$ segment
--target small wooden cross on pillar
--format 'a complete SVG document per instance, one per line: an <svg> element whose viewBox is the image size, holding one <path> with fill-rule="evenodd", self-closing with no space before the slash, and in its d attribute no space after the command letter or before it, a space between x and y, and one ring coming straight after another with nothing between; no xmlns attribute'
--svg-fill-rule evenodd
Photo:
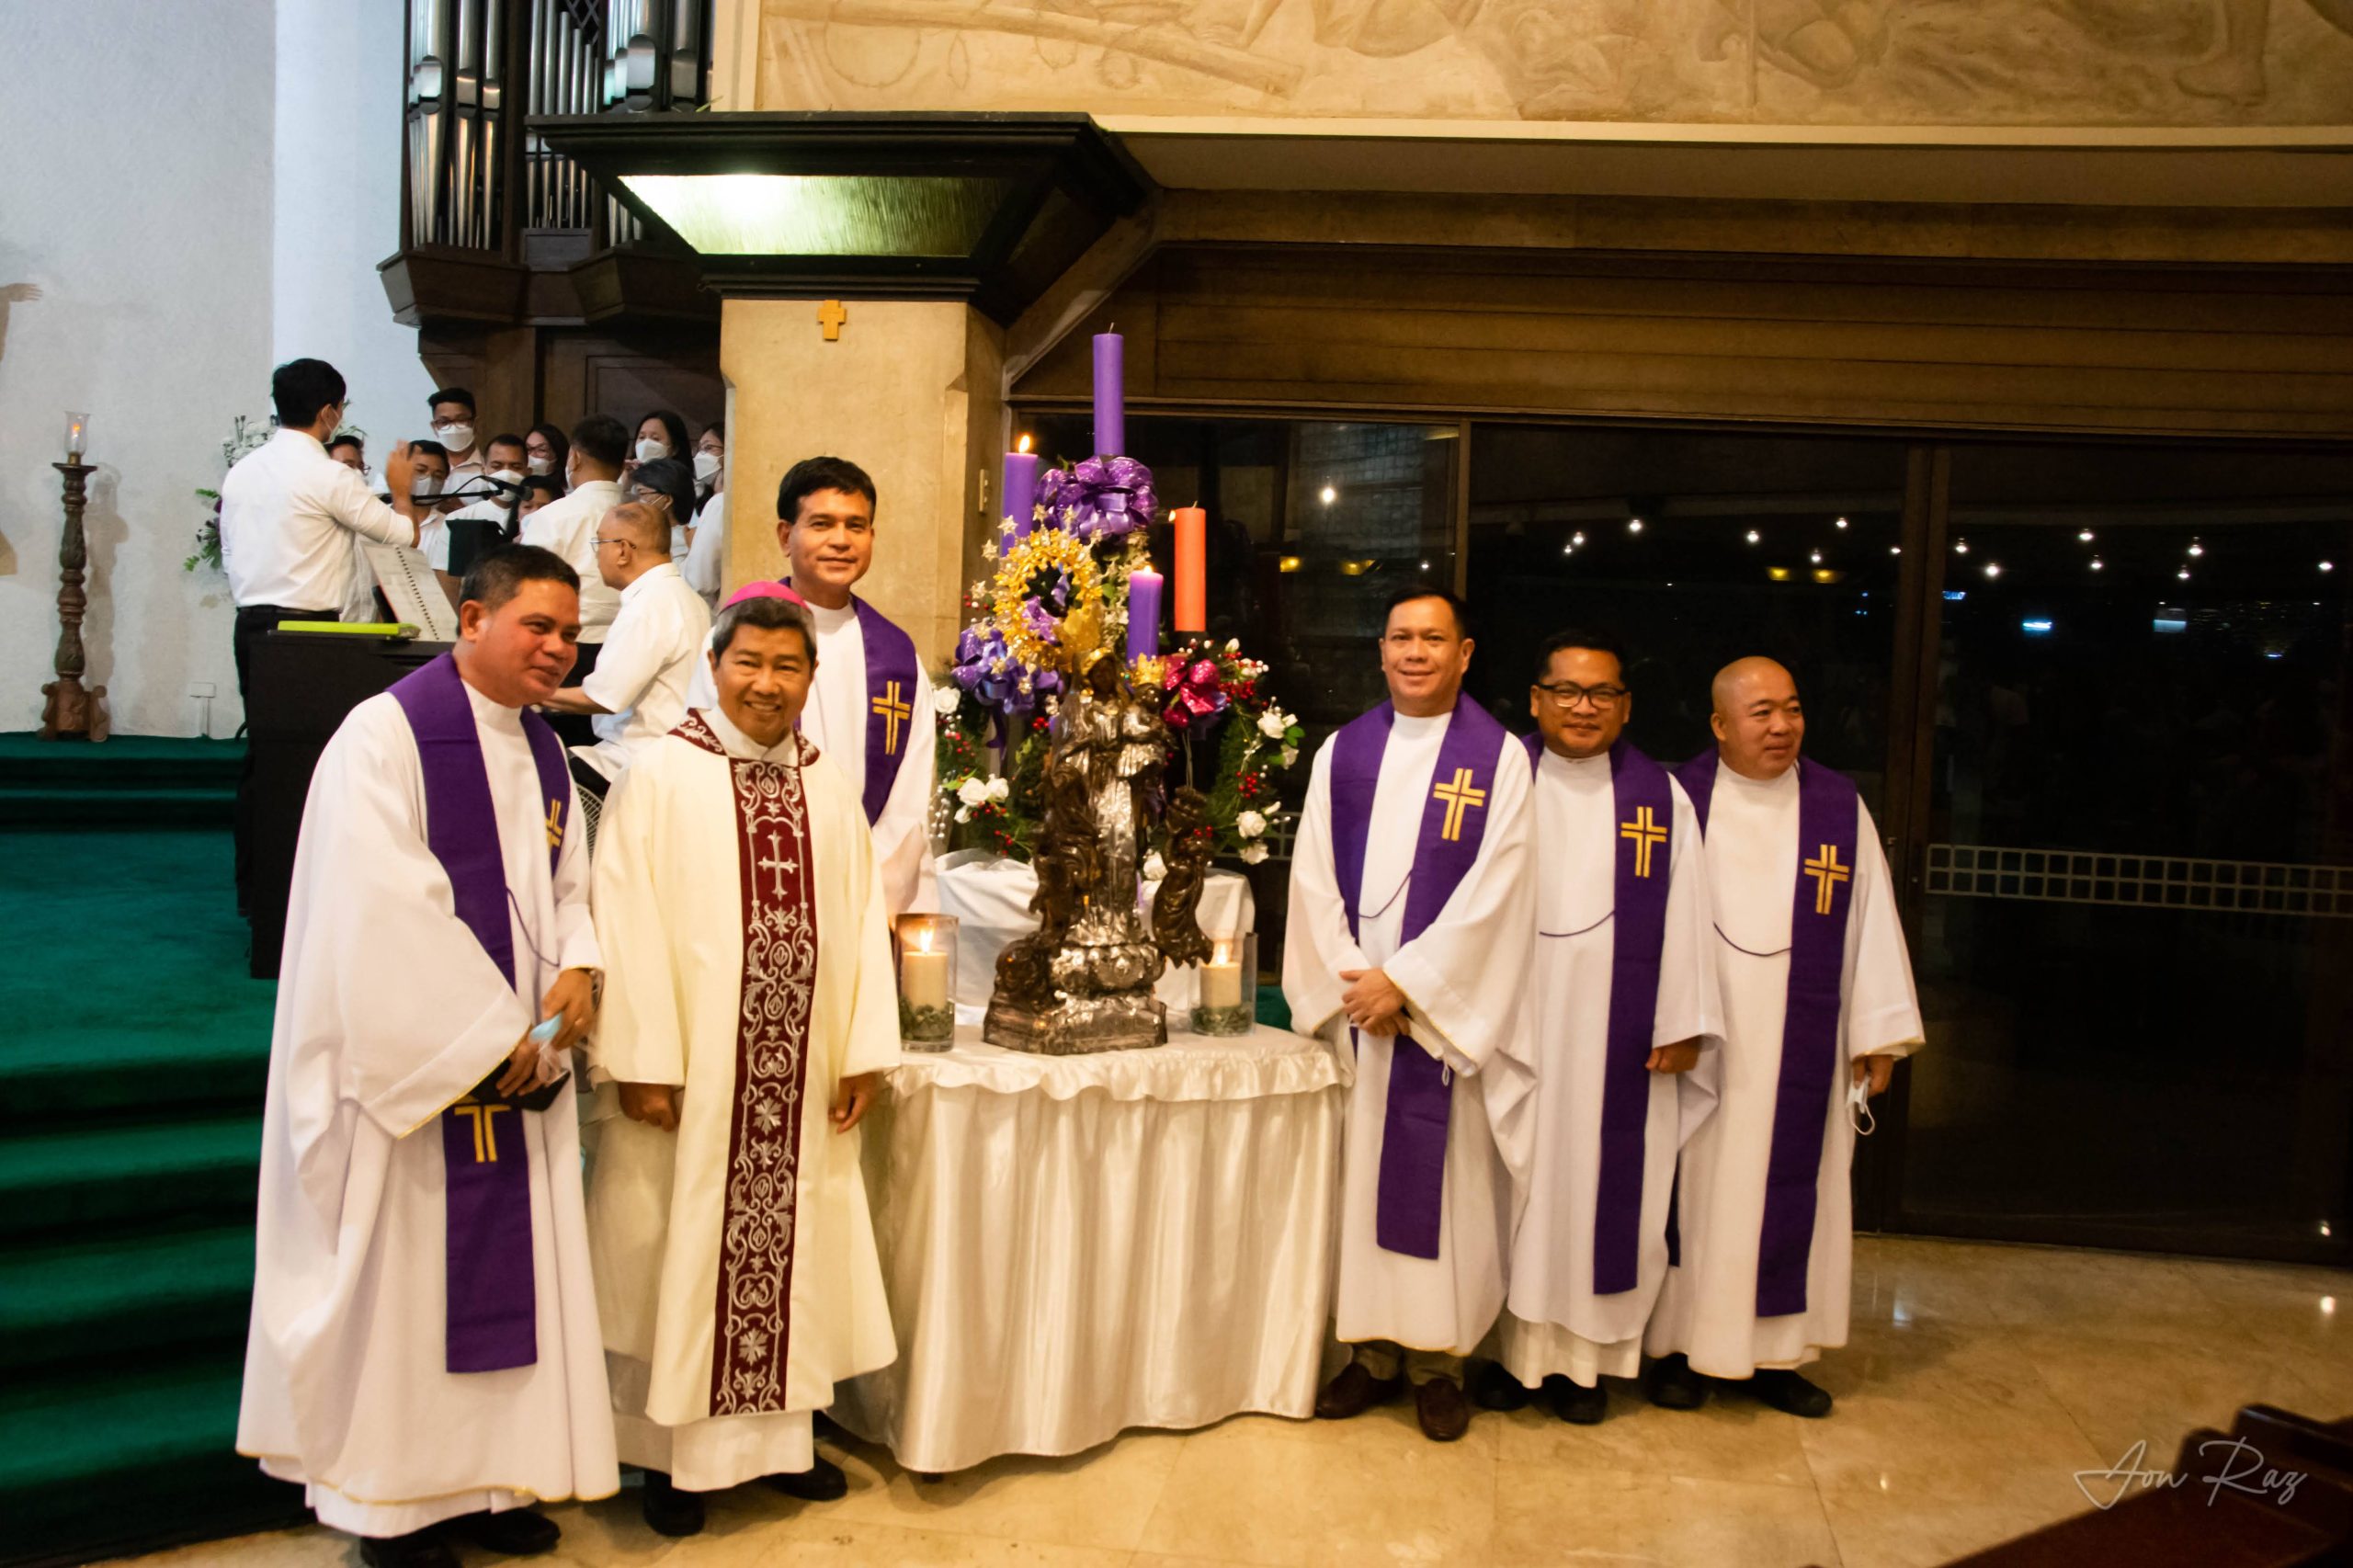
<svg viewBox="0 0 2353 1568"><path fill-rule="evenodd" d="M816 315L825 342L838 341L841 328L847 319L847 310L838 300L824 301Z"/></svg>

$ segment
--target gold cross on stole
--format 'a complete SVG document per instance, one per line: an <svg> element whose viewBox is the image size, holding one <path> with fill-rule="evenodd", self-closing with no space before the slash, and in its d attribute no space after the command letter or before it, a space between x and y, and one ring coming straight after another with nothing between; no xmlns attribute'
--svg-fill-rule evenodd
<svg viewBox="0 0 2353 1568"><path fill-rule="evenodd" d="M496 1162L498 1157L496 1146L494 1118L497 1114L513 1108L505 1105L478 1103L470 1099L460 1101L452 1108L457 1113L472 1119L475 1160L477 1164Z"/></svg>
<svg viewBox="0 0 2353 1568"><path fill-rule="evenodd" d="M1458 767L1450 782L1438 784L1434 789L1434 797L1448 803L1442 827L1442 837L1449 842L1460 841L1463 812L1466 808L1484 808L1485 791L1472 786L1473 769L1467 767Z"/></svg>
<svg viewBox="0 0 2353 1568"><path fill-rule="evenodd" d="M551 800L545 824L549 847L561 846L563 832L563 803L560 800Z"/></svg>
<svg viewBox="0 0 2353 1568"><path fill-rule="evenodd" d="M831 342L839 341L841 329L847 320L847 311L838 300L827 300L823 302L817 315L824 341Z"/></svg>
<svg viewBox="0 0 2353 1568"><path fill-rule="evenodd" d="M1645 805L1639 808L1635 820L1620 824L1620 837L1633 841L1635 847L1635 874L1640 878L1650 878L1653 848L1667 839L1668 829L1655 821L1653 807Z"/></svg>
<svg viewBox="0 0 2353 1568"><path fill-rule="evenodd" d="M1824 916L1830 915L1835 885L1849 881L1852 869L1839 863L1835 845L1823 844L1819 857L1803 861L1803 873L1817 879L1816 914Z"/></svg>
<svg viewBox="0 0 2353 1568"><path fill-rule="evenodd" d="M870 710L886 720L886 755L895 756L899 743L899 725L912 718L913 710L903 695L900 682L894 680L887 683L884 694L872 699Z"/></svg>

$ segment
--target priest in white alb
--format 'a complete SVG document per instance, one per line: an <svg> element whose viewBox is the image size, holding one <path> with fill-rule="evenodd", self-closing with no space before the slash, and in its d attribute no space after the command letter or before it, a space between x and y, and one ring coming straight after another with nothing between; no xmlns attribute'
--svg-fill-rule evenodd
<svg viewBox="0 0 2353 1568"><path fill-rule="evenodd" d="M935 796L935 718L930 683L910 635L852 590L874 563L877 493L873 480L856 463L835 457L815 457L795 463L779 485L778 534L790 567L785 581L807 605L817 636L819 665L801 728L854 786L872 832L891 915L937 907L928 821ZM700 672L688 698L690 707L708 708L714 699L710 676Z"/></svg>
<svg viewBox="0 0 2353 1568"><path fill-rule="evenodd" d="M719 616L711 642L719 699L640 751L608 799L597 851L595 907L608 969L597 1052L600 1120L588 1202L621 1459L647 1471L643 1517L658 1533L684 1537L703 1528L703 1494L758 1478L793 1497L824 1501L847 1491L841 1470L813 1454L811 1414L832 1403L835 1382L889 1364L896 1351L860 1167L858 1123L899 1051L897 1006L880 869L854 788L795 726L819 661L806 610L776 584L747 586Z"/></svg>
<svg viewBox="0 0 2353 1568"><path fill-rule="evenodd" d="M1675 1409L1703 1403L1711 1378L1748 1381L1768 1404L1802 1417L1827 1415L1832 1397L1796 1369L1847 1341L1851 1276L1850 1165L1859 1122L1868 1131L1868 1098L1885 1090L1896 1060L1923 1042L1921 1020L1892 882L1872 817L1849 779L1801 757L1805 723L1793 676L1774 660L1751 656L1726 666L1713 680L1711 725L1718 745L1677 769L1704 835L1726 1028L1721 1105L1684 1150L1676 1217L1678 1247L1646 1336L1653 1402Z"/></svg>
<svg viewBox="0 0 2353 1568"><path fill-rule="evenodd" d="M1486 1336L1504 1302L1506 1263L1531 1127L1532 1058L1522 999L1535 922L1529 759L1519 742L1460 690L1472 652L1461 601L1438 590L1405 588L1390 601L1380 647L1390 699L1340 730L1317 752L1294 854L1282 980L1296 1028L1325 1038L1356 1064L1346 1123L1335 1311L1337 1337L1351 1346L1351 1361L1318 1395L1318 1417L1347 1419L1413 1387L1419 1426L1433 1441L1460 1438L1471 1419L1461 1385L1463 1359Z"/></svg>
<svg viewBox="0 0 2353 1568"><path fill-rule="evenodd" d="M526 1504L612 1494L619 1478L584 1211L571 1049L592 1021L598 949L589 913L586 855L561 744L526 705L545 699L568 673L580 624L575 574L548 551L516 548L486 556L466 575L456 647L351 710L320 757L301 827L277 1005L263 1132L255 1288L237 1445L274 1477L302 1483L321 1522L364 1537L361 1560L376 1568L456 1568L452 1537L513 1555L550 1551L559 1531Z"/></svg>
<svg viewBox="0 0 2353 1568"><path fill-rule="evenodd" d="M1484 1370L1476 1392L1490 1408L1518 1408L1540 1387L1554 1415L1583 1426L1599 1422L1608 1411L1601 1376L1633 1378L1640 1369L1643 1334L1667 1267L1666 1221L1678 1149L1713 1109L1722 1027L1708 891L1698 824L1681 785L1622 735L1633 705L1618 645L1601 633L1568 630L1541 647L1532 691L1537 938L1529 994L1538 1067L1530 1192L1513 1245L1507 1308L1497 1327L1497 1365Z"/></svg>

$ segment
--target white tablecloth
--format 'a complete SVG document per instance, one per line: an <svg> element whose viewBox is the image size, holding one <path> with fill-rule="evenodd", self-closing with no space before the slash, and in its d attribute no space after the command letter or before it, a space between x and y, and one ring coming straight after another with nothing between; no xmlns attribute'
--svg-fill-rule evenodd
<svg viewBox="0 0 2353 1568"><path fill-rule="evenodd" d="M1079 1453L1131 1426L1195 1428L1245 1411L1303 1417L1311 1414L1326 1335L1342 1102L1340 1065L1319 1042L1265 1027L1232 1040L1177 1034L1166 1048L1081 1057L1040 1057L986 1047L968 1027L949 1052L905 1057L867 1138L868 1176L900 1354L894 1365L842 1386L834 1416L918 1472L961 1471L995 1455Z"/></svg>

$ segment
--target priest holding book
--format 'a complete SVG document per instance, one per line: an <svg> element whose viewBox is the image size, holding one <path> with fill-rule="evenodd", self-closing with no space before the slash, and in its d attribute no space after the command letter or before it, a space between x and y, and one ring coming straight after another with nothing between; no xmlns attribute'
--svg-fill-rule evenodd
<svg viewBox="0 0 2353 1568"><path fill-rule="evenodd" d="M1319 1418L1347 1419L1413 1387L1419 1426L1433 1441L1459 1439L1471 1420L1462 1388L1463 1358L1487 1335L1505 1301L1505 1269L1532 1128L1533 1047L1522 1002L1534 929L1535 871L1529 858L1531 774L1522 744L1460 690L1473 649L1460 600L1437 589L1406 587L1391 599L1379 648L1391 699L1339 731L1316 755L1293 860L1282 983L1297 1028L1325 1038L1356 1064L1346 1125L1336 1320L1353 1358L1316 1400Z"/></svg>
<svg viewBox="0 0 2353 1568"><path fill-rule="evenodd" d="M561 744L528 706L546 699L570 669L579 622L576 575L547 551L515 548L486 557L467 574L457 647L354 709L321 756L303 814L278 997L262 1140L256 1280L237 1446L273 1476L302 1484L321 1522L364 1537L360 1558L373 1568L456 1568L452 1537L513 1555L550 1551L559 1531L527 1504L613 1494L619 1480L587 1246L570 1052L592 1022L598 949L588 909L587 858Z"/></svg>
<svg viewBox="0 0 2353 1568"><path fill-rule="evenodd" d="M722 611L710 642L719 699L641 749L608 797L596 856L596 914L609 968L597 1055L599 1124L588 1207L621 1458L649 1472L642 1506L650 1527L674 1538L702 1528L705 1494L756 1479L805 1501L841 1496L846 1479L812 1449L812 1413L831 1403L835 1382L888 1364L896 1355L855 1131L899 1050L898 1006L879 861L855 788L796 726L821 660L808 613L780 585L750 585Z"/></svg>

